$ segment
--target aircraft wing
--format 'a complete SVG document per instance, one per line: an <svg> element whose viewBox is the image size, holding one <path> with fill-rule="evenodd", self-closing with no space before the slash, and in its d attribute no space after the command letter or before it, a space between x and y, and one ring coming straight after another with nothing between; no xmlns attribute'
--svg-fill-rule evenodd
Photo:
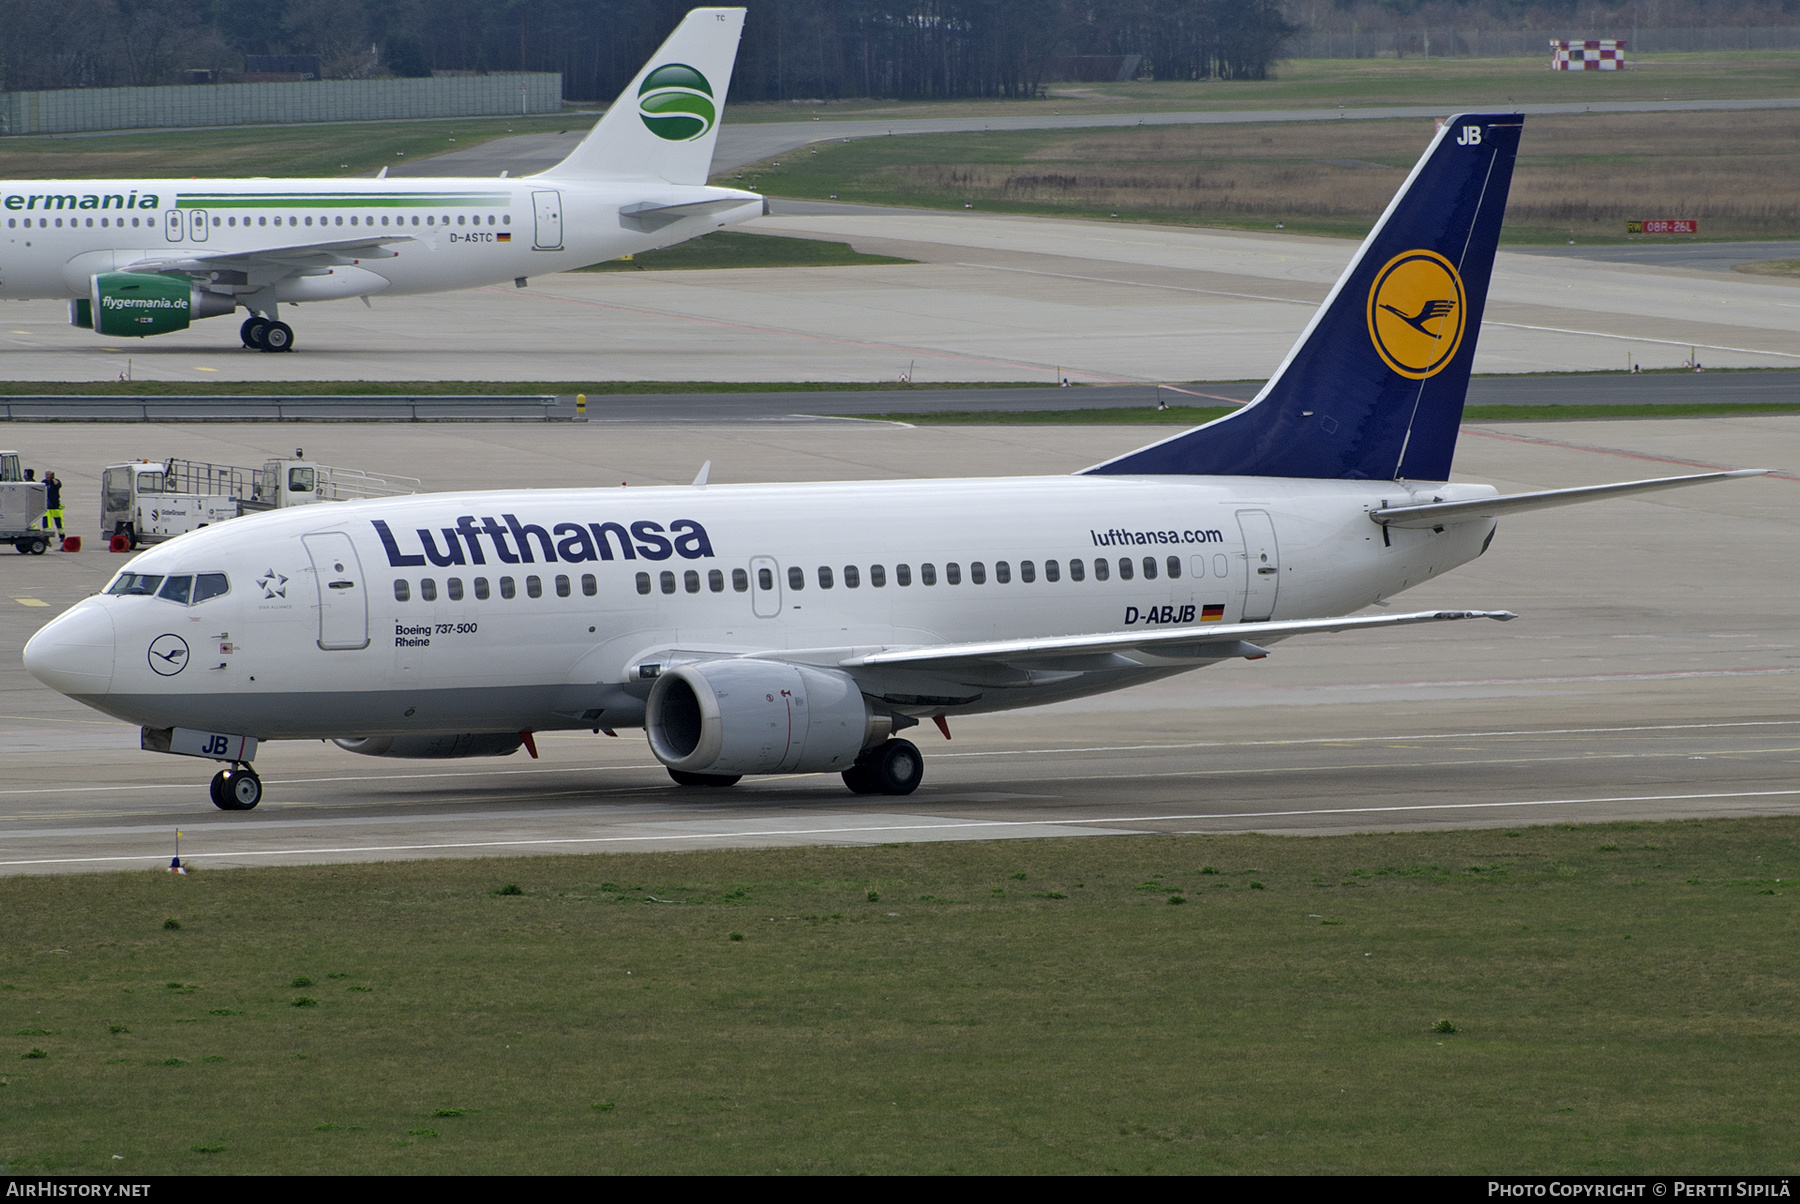
<svg viewBox="0 0 1800 1204"><path fill-rule="evenodd" d="M1407 528L1433 528L1481 518L1495 518L1511 513L1569 505L1708 482L1765 475L1772 470L1747 469L1501 496L1477 499L1428 503L1371 510L1368 515L1375 522L1384 526Z"/></svg>
<svg viewBox="0 0 1800 1204"><path fill-rule="evenodd" d="M1303 634L1386 628L1413 624L1483 618L1507 621L1517 617L1510 611L1441 610L1390 615L1361 615L1319 619L1196 625L1139 631L952 644L910 649L886 650L849 657L837 662L845 670L868 667L945 668L985 663L1072 669L1127 667L1126 662L1111 659L1123 652L1142 652L1170 659L1214 660L1267 655L1257 640L1271 641Z"/></svg>
<svg viewBox="0 0 1800 1204"><path fill-rule="evenodd" d="M393 244L416 241L411 234L307 243L245 251L155 256L132 262L126 270L140 272L182 273L200 275L212 272L236 272L250 274L266 274L271 271L284 275L293 272L349 265L359 260L390 258L399 253L391 248Z"/></svg>

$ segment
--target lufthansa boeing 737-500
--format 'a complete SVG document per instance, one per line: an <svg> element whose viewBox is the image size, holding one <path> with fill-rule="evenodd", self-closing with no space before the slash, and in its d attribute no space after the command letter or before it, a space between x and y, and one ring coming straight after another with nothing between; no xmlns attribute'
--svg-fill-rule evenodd
<svg viewBox="0 0 1800 1204"><path fill-rule="evenodd" d="M584 140L558 166L524 178L301 179L0 181L1 299L71 298L71 321L107 336L139 337L181 330L200 319L248 311L239 333L245 347L276 353L293 349L294 330L279 318L280 304L438 292L527 279L665 246L763 214L761 195L706 184L745 12L743 8L693 9Z"/></svg>
<svg viewBox="0 0 1800 1204"><path fill-rule="evenodd" d="M245 517L178 537L135 558L98 594L55 618L25 645L24 666L44 684L142 728L143 748L223 761L211 794L221 809L254 808L263 790L251 763L260 740L329 738L362 755L426 758L512 754L542 730L645 727L653 754L682 785L729 786L748 774L837 772L855 793L909 794L922 780L920 751L896 733L923 720L1020 708L1126 687L1233 658L1258 658L1289 637L1513 615L1481 610L1354 614L1483 554L1506 514L1749 474L1757 469L1502 496L1491 487L1448 480L1522 122L1516 114L1473 114L1447 120L1272 379L1251 404L1221 419L1065 477L444 493L296 508Z"/></svg>

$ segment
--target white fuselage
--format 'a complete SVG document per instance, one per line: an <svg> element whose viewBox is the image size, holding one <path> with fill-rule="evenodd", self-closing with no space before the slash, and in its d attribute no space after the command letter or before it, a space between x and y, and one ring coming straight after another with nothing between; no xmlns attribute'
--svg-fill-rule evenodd
<svg viewBox="0 0 1800 1204"><path fill-rule="evenodd" d="M100 595L80 603L38 638L57 632L55 687L130 722L279 739L638 725L656 670L690 661L774 650L784 660L830 667L870 649L1347 614L1480 555L1495 526L1491 519L1433 530L1384 530L1367 517L1371 507L1492 494L1488 487L1291 479L1287 478L1069 477L434 494L255 515L180 537L135 558L124 571L143 575L226 574L228 591L190 606L155 596ZM1091 672L988 666L860 669L858 685L896 713L921 716L1001 710L1113 689L1195 666L1142 653Z"/></svg>
<svg viewBox="0 0 1800 1204"><path fill-rule="evenodd" d="M226 270L215 283L243 290L274 282L279 302L293 303L372 295L429 293L489 284L584 266L664 246L761 213L762 198L752 193L705 186L676 186L657 180L592 181L531 177L516 179L490 178L0 181L0 299L89 297L92 276L177 257L249 256L288 247L361 239L406 239L388 243L392 256L318 268L297 276L270 266L268 280L234 279ZM650 229L619 212L622 207L686 205L709 201L727 203Z"/></svg>

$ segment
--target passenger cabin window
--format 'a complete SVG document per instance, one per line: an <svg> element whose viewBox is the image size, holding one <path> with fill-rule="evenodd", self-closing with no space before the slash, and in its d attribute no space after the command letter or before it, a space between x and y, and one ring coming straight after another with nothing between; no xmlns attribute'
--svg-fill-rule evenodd
<svg viewBox="0 0 1800 1204"><path fill-rule="evenodd" d="M1157 578L1157 565L1156 558L1151 556L1147 556L1143 558L1143 576L1145 580L1153 580Z"/></svg>
<svg viewBox="0 0 1800 1204"><path fill-rule="evenodd" d="M828 566L818 566L817 573L819 588L827 590L832 589L834 585L834 577L832 569Z"/></svg>
<svg viewBox="0 0 1800 1204"><path fill-rule="evenodd" d="M1179 557L1171 555L1166 558L1166 564L1167 574L1170 579L1178 579L1181 574Z"/></svg>
<svg viewBox="0 0 1800 1204"><path fill-rule="evenodd" d="M1118 574L1121 580L1132 580L1134 573L1132 563L1130 559L1121 557L1118 562Z"/></svg>
<svg viewBox="0 0 1800 1204"><path fill-rule="evenodd" d="M1020 569L1020 577L1022 582L1027 583L1035 582L1036 574L1034 562L1027 560L1021 562Z"/></svg>
<svg viewBox="0 0 1800 1204"><path fill-rule="evenodd" d="M733 568L732 573L732 587L735 592L748 592L749 583L747 571L741 568Z"/></svg>
<svg viewBox="0 0 1800 1204"><path fill-rule="evenodd" d="M396 600L400 602L406 602L410 600L410 590L409 583L403 579L396 579L394 583L394 595Z"/></svg>
<svg viewBox="0 0 1800 1204"><path fill-rule="evenodd" d="M526 577L526 588L527 596L534 599L542 597L542 583L540 578L534 575Z"/></svg>
<svg viewBox="0 0 1800 1204"><path fill-rule="evenodd" d="M945 565L945 580L948 585L959 585L961 581L961 566L955 562L950 562Z"/></svg>
<svg viewBox="0 0 1800 1204"><path fill-rule="evenodd" d="M453 577L446 580L446 590L448 599L452 601L462 601L464 597L464 588L462 579Z"/></svg>
<svg viewBox="0 0 1800 1204"><path fill-rule="evenodd" d="M484 577L476 577L474 581L474 592L477 600L488 600L490 596L490 588L489 581Z"/></svg>
<svg viewBox="0 0 1800 1204"><path fill-rule="evenodd" d="M972 562L970 566L970 579L972 584L978 585L985 584L987 578L986 567L982 562Z"/></svg>
<svg viewBox="0 0 1800 1204"><path fill-rule="evenodd" d="M435 580L431 578L423 578L420 582L420 597L422 601L435 601L437 597L437 589Z"/></svg>
<svg viewBox="0 0 1800 1204"><path fill-rule="evenodd" d="M509 576L504 576L499 579L500 592L502 599L512 599L516 597L516 587L514 579Z"/></svg>
<svg viewBox="0 0 1800 1204"><path fill-rule="evenodd" d="M995 579L997 583L1002 584L1010 583L1011 578L1011 569L1009 563L1004 561L1000 561L995 563Z"/></svg>
<svg viewBox="0 0 1800 1204"><path fill-rule="evenodd" d="M930 563L925 563L920 566L920 579L922 584L926 586L934 586L937 582L936 566Z"/></svg>
<svg viewBox="0 0 1800 1204"><path fill-rule="evenodd" d="M911 571L910 566L903 564L895 566L895 579L897 585L903 587L910 586L911 582Z"/></svg>
<svg viewBox="0 0 1800 1204"><path fill-rule="evenodd" d="M1109 564L1104 558L1096 558L1093 568L1094 578L1098 581L1105 581L1109 579Z"/></svg>
<svg viewBox="0 0 1800 1204"><path fill-rule="evenodd" d="M592 597L597 594L597 578L592 574L584 574L581 579L583 596Z"/></svg>
<svg viewBox="0 0 1800 1204"><path fill-rule="evenodd" d="M1223 554L1215 554L1213 558L1213 576L1224 578L1229 575L1229 563L1227 557Z"/></svg>
<svg viewBox="0 0 1800 1204"><path fill-rule="evenodd" d="M870 583L873 588L883 588L886 583L886 572L884 566L877 564L871 566L869 572Z"/></svg>
<svg viewBox="0 0 1800 1204"><path fill-rule="evenodd" d="M571 596L571 583L569 578L565 575L558 575L555 580L556 592L557 596L565 598Z"/></svg>
<svg viewBox="0 0 1800 1204"><path fill-rule="evenodd" d="M673 572L664 570L660 574L660 584L661 592L666 595L673 595L676 591L676 579Z"/></svg>
<svg viewBox="0 0 1800 1204"><path fill-rule="evenodd" d="M1076 582L1082 582L1085 578L1085 562L1079 559L1070 560L1069 567L1070 579Z"/></svg>
<svg viewBox="0 0 1800 1204"><path fill-rule="evenodd" d="M641 595L649 595L651 592L651 579L648 573L644 572L640 572L636 574L636 584L637 592Z"/></svg>
<svg viewBox="0 0 1800 1204"><path fill-rule="evenodd" d="M724 593L725 585L723 572L717 568L708 571L707 581L710 592L717 593Z"/></svg>
<svg viewBox="0 0 1800 1204"><path fill-rule="evenodd" d="M772 570L761 567L758 571L758 588L763 591L768 591L774 589L774 578Z"/></svg>
<svg viewBox="0 0 1800 1204"><path fill-rule="evenodd" d="M860 574L856 565L845 565L842 571L844 586L849 589L860 588Z"/></svg>
<svg viewBox="0 0 1800 1204"><path fill-rule="evenodd" d="M1049 582L1057 582L1060 578L1060 569L1057 560L1049 560L1045 562L1044 569L1045 579Z"/></svg>
<svg viewBox="0 0 1800 1204"><path fill-rule="evenodd" d="M701 585L699 573L695 570L686 570L683 575L683 585L686 592L695 595L701 591Z"/></svg>
<svg viewBox="0 0 1800 1204"><path fill-rule="evenodd" d="M789 588L796 591L802 590L805 585L805 577L804 572L799 566L790 566L787 572Z"/></svg>

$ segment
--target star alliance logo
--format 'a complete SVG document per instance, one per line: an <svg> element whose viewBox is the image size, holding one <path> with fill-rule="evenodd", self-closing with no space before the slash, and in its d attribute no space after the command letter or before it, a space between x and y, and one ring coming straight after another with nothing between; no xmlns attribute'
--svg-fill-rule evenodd
<svg viewBox="0 0 1800 1204"><path fill-rule="evenodd" d="M278 597L285 598L285 588L288 578L279 574L272 567L255 583L264 590L265 600Z"/></svg>

